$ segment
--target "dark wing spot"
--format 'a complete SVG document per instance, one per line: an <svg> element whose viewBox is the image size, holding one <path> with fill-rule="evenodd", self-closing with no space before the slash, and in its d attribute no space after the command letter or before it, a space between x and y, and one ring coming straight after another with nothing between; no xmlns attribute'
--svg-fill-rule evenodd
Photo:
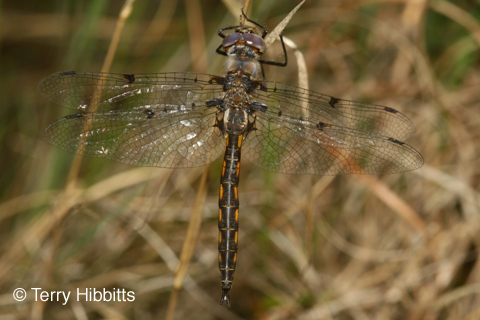
<svg viewBox="0 0 480 320"><path fill-rule="evenodd" d="M83 116L84 114L79 113L77 114L73 114L65 116L66 120L67 119L79 118Z"/></svg>
<svg viewBox="0 0 480 320"><path fill-rule="evenodd" d="M278 117L281 117L282 115L282 111L279 111L278 113Z"/></svg>
<svg viewBox="0 0 480 320"><path fill-rule="evenodd" d="M192 107L191 105L192 109L193 111L196 107L195 103L192 102Z"/></svg>
<svg viewBox="0 0 480 320"><path fill-rule="evenodd" d="M153 117L155 114L152 110L148 109L146 110L145 111L146 115L147 113L147 119L149 119L153 118Z"/></svg>
<svg viewBox="0 0 480 320"><path fill-rule="evenodd" d="M263 91L267 91L268 89L264 84L260 84L258 88L259 90Z"/></svg>
<svg viewBox="0 0 480 320"><path fill-rule="evenodd" d="M253 101L249 106L251 110L255 110L265 113L268 108L268 106L266 104L260 103L256 101Z"/></svg>
<svg viewBox="0 0 480 320"><path fill-rule="evenodd" d="M325 123L321 122L320 121L317 125L317 129L324 131L323 130L325 126Z"/></svg>
<svg viewBox="0 0 480 320"><path fill-rule="evenodd" d="M263 82L261 81L252 81L247 77L243 78L242 77L242 82L246 85L248 94L249 93L251 92L255 89L263 91L267 91L267 89Z"/></svg>
<svg viewBox="0 0 480 320"><path fill-rule="evenodd" d="M250 93L254 90L258 88L260 88L261 84L257 82L253 81L251 81L247 78L243 78L242 76L242 82L245 86L247 94L248 93Z"/></svg>
<svg viewBox="0 0 480 320"><path fill-rule="evenodd" d="M404 145L405 143L396 139L392 138L388 138L388 141L401 145Z"/></svg>
<svg viewBox="0 0 480 320"><path fill-rule="evenodd" d="M220 98L212 98L214 99L206 100L205 102L206 106L210 108L211 107L222 106L223 104L223 100Z"/></svg>
<svg viewBox="0 0 480 320"><path fill-rule="evenodd" d="M64 71L59 73L62 75L66 75L64 76L71 75L75 75L76 73L76 71Z"/></svg>
<svg viewBox="0 0 480 320"><path fill-rule="evenodd" d="M333 108L335 108L335 104L340 100L337 98L331 97L330 101L329 102L330 106Z"/></svg>
<svg viewBox="0 0 480 320"><path fill-rule="evenodd" d="M212 77L208 82L209 84L216 83L221 85L225 85L226 79L222 77L212 76Z"/></svg>
<svg viewBox="0 0 480 320"><path fill-rule="evenodd" d="M135 75L133 74L124 74L123 77L129 81L129 83L133 83L135 80Z"/></svg>
<svg viewBox="0 0 480 320"><path fill-rule="evenodd" d="M388 112L394 113L398 113L398 111L392 108L388 107L384 107L384 110Z"/></svg>

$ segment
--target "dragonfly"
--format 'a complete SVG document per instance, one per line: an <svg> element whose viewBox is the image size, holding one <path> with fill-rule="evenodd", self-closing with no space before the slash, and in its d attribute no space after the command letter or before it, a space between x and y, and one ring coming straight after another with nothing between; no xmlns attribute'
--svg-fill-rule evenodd
<svg viewBox="0 0 480 320"><path fill-rule="evenodd" d="M387 174L410 171L421 167L424 161L420 153L404 142L415 134L415 127L410 119L391 107L369 104L337 98L298 87L264 79L263 65L286 67L288 60L282 33L278 38L282 46L284 61L263 60L262 56L266 50L265 38L268 32L266 28L246 16L242 11L243 16L251 25L243 23L217 31L222 40L216 52L227 57L223 76L184 72L129 74L64 71L47 76L38 85L39 92L49 100L76 111L49 125L44 132L44 139L54 146L79 155L107 159L130 165L169 168L189 168L207 165L224 154L220 181L218 223L218 259L222 292L220 302L231 306L230 296L237 260L239 220L239 198L238 191L241 155L258 167L275 172L290 174L332 175L343 174Z"/></svg>

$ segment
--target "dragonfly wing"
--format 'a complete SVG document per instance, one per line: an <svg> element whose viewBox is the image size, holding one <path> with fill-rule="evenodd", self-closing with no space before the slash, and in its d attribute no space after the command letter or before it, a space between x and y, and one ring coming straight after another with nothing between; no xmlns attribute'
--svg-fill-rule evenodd
<svg viewBox="0 0 480 320"><path fill-rule="evenodd" d="M257 113L255 124L257 130L252 130L244 140L243 155L254 164L270 171L293 174L311 174L324 175L347 174L384 174L414 170L423 165L423 158L415 149L404 143L393 138L323 123L314 124L307 120L291 119L283 117L270 117L265 114Z"/></svg>
<svg viewBox="0 0 480 320"><path fill-rule="evenodd" d="M197 73L161 73L139 74L94 73L70 71L66 71L47 76L38 84L38 91L49 100L68 108L86 112L134 109L138 105L155 105L160 103L166 105L174 105L188 107L195 107L195 102L209 100L221 95L223 87L212 79L220 77Z"/></svg>
<svg viewBox="0 0 480 320"><path fill-rule="evenodd" d="M262 90L256 90L252 95L252 99L267 106L265 113L270 116L277 116L289 118L301 118L308 119L314 123L324 123L334 125L381 136L390 137L402 141L406 140L413 136L415 132L415 128L412 122L404 115L400 112L392 108L383 106L368 104L336 98L297 87L271 81L262 81L261 86Z"/></svg>
<svg viewBox="0 0 480 320"><path fill-rule="evenodd" d="M208 113L197 111L179 111L173 112L165 111L163 107L137 106L137 110L131 111L117 110L100 113L80 113L64 117L53 123L45 130L44 136L46 141L60 148L76 154L113 160L125 164L137 166L154 166L168 168L183 168L200 166L209 163L217 158L224 148L223 134L215 126L215 109Z"/></svg>

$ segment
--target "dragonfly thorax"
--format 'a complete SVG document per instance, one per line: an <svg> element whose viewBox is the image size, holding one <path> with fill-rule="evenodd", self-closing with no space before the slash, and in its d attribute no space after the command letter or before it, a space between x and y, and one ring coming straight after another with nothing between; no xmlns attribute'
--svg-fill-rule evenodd
<svg viewBox="0 0 480 320"><path fill-rule="evenodd" d="M256 58L247 58L246 56L238 55L229 55L225 67L227 75L229 73L241 71L245 74L249 74L252 80L258 80L262 78L262 71L261 66L259 62Z"/></svg>

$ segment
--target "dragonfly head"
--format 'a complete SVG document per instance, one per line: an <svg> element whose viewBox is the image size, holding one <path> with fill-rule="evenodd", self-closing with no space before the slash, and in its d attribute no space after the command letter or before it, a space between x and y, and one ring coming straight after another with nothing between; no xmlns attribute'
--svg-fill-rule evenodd
<svg viewBox="0 0 480 320"><path fill-rule="evenodd" d="M235 32L225 36L223 40L222 45L227 54L232 47L240 47L242 48L247 47L253 50L257 55L261 55L265 52L266 48L266 44L261 36L257 34L255 29L245 28L239 28Z"/></svg>

